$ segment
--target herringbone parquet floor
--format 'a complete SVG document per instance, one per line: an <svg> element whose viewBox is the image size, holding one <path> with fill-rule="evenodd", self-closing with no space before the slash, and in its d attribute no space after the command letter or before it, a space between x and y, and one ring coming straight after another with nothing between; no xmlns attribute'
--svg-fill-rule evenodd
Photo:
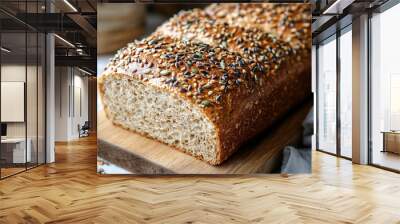
<svg viewBox="0 0 400 224"><path fill-rule="evenodd" d="M81 141L57 145L57 163L43 166L4 180L0 182L0 223L173 223L381 223L400 223L400 175L367 166L353 165L348 161L318 152L313 153L313 175L297 175L286 178L278 175L245 177L155 177L97 176L96 171L96 139L92 137Z"/></svg>

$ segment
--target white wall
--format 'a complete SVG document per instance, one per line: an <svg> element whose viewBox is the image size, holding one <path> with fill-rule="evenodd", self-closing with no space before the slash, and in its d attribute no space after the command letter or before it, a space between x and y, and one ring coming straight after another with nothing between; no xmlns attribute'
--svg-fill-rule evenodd
<svg viewBox="0 0 400 224"><path fill-rule="evenodd" d="M1 81L18 81L25 82L25 73L26 75L25 67L25 63L24 65L14 64L5 64L1 66ZM10 122L12 123L7 123L7 137L25 137L25 122ZM8 108L1 108L2 110L6 110Z"/></svg>
<svg viewBox="0 0 400 224"><path fill-rule="evenodd" d="M70 81L69 72L69 67L56 67L55 70L55 137L55 141L67 141L69 137L68 132L69 134L69 123L68 125L69 117L69 95L68 97Z"/></svg>
<svg viewBox="0 0 400 224"><path fill-rule="evenodd" d="M71 134L76 138L79 134L77 128L78 124L83 125L85 121L88 121L88 78L80 75L75 74L74 77L74 82L73 84L75 88L74 94L74 101L75 105L74 107L75 113L73 113L72 126ZM78 73L81 74L83 73Z"/></svg>
<svg viewBox="0 0 400 224"><path fill-rule="evenodd" d="M25 69L26 69L25 65L15 64L5 64L1 66L1 81L15 81L26 82L25 77L26 73ZM25 137L25 122L7 122L7 137ZM33 102L32 97L36 98L36 89L34 89L34 92L30 93L29 91L27 94L27 103ZM36 124L36 114L28 113L28 123L34 120ZM28 66L27 69L29 75L33 72L36 74L36 67ZM36 82L32 83L30 79L30 84L36 85ZM1 108L2 110L6 110L8 108ZM28 125L29 128L33 125ZM36 107L36 102L35 105L31 105ZM33 115L33 117L30 116Z"/></svg>
<svg viewBox="0 0 400 224"><path fill-rule="evenodd" d="M69 67L56 67L56 76L55 107L55 141L67 141L79 138L78 125L83 125L88 119L88 79L82 72L75 68Z"/></svg>

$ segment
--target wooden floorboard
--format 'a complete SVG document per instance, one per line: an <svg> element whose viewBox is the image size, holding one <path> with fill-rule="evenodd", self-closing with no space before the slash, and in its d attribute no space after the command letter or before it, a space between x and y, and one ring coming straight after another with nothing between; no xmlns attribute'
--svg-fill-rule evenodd
<svg viewBox="0 0 400 224"><path fill-rule="evenodd" d="M388 223L400 223L400 175L369 166L352 165L350 161L338 158L318 152L313 152L313 174L284 177L277 175L230 177L141 177L119 176L99 176L96 172L96 140L94 136L67 144L56 144L56 163L39 167L0 181L0 223L179 223Z"/></svg>

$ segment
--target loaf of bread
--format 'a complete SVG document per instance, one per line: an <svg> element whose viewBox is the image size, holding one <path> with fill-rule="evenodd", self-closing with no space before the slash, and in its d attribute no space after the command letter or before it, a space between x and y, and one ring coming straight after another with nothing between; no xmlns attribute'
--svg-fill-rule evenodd
<svg viewBox="0 0 400 224"><path fill-rule="evenodd" d="M220 164L245 142L269 126L310 94L311 77L310 70L311 59L309 55L301 54L285 39L273 32L269 34L262 28L255 26L250 28L216 19L200 9L181 13L173 18L146 39L132 43L120 50L107 67L99 81L99 88L107 117L115 124L165 143L175 148L214 165ZM298 48L306 48L300 44Z"/></svg>

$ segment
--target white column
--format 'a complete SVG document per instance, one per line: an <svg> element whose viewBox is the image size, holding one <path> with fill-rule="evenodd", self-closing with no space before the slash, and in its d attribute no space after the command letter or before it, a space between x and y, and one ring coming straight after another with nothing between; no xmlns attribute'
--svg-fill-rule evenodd
<svg viewBox="0 0 400 224"><path fill-rule="evenodd" d="M47 76L46 77L46 101L47 105L46 112L47 117L46 118L46 142L47 146L46 151L46 163L51 163L55 161L55 147L54 143L55 127L55 49L54 34L47 34L46 39L47 50L46 55L47 66L46 71Z"/></svg>
<svg viewBox="0 0 400 224"><path fill-rule="evenodd" d="M361 15L360 17L353 19L352 28L352 65L353 63L352 70L353 75L352 84L352 93L353 97L352 102L352 159L354 163L363 164L368 164L368 38L368 15Z"/></svg>

